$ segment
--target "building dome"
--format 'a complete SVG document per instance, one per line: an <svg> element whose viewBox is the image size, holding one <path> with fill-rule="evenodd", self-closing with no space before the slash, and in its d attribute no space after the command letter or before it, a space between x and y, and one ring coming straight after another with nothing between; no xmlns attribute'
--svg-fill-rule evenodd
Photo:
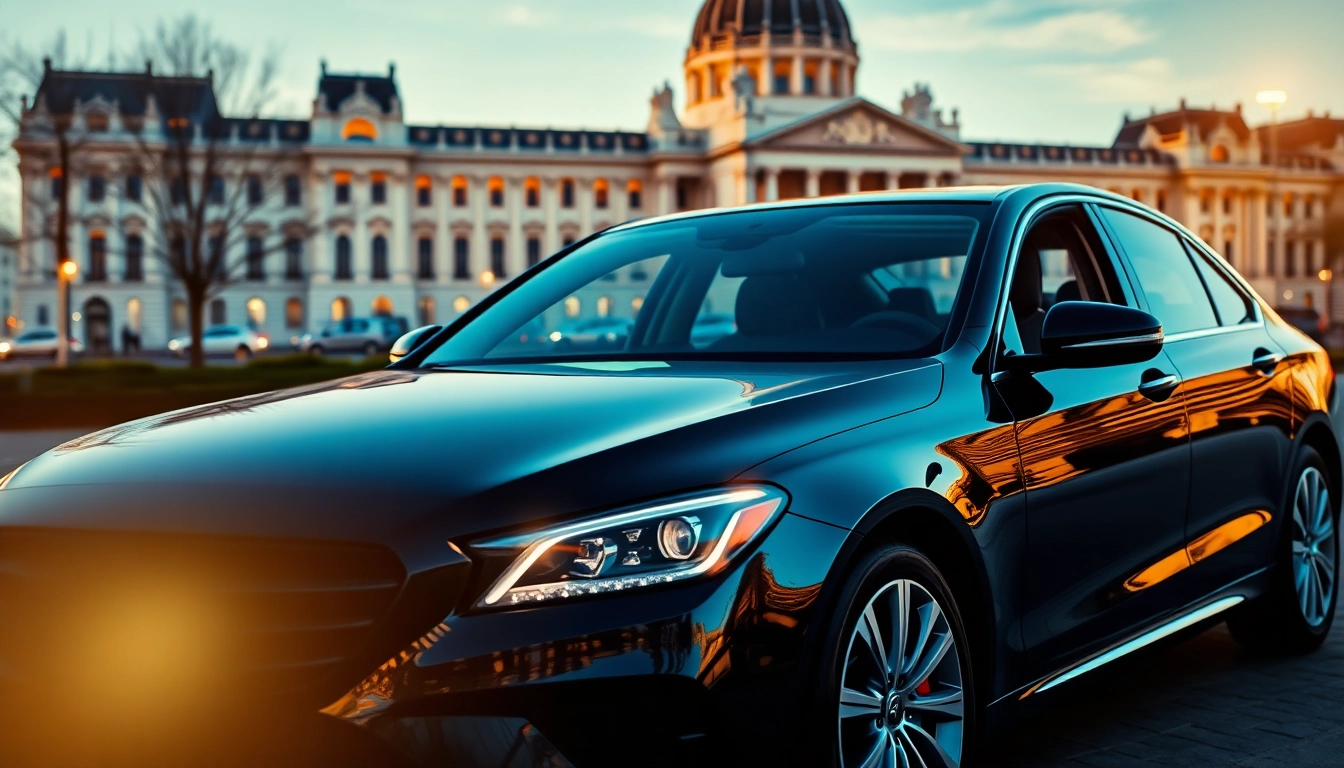
<svg viewBox="0 0 1344 768"><path fill-rule="evenodd" d="M808 47L832 47L853 50L854 44L847 15L838 0L706 0L697 18L691 43L692 50L708 50L718 47L753 46L757 38L767 33L773 38L793 39L797 37Z"/></svg>

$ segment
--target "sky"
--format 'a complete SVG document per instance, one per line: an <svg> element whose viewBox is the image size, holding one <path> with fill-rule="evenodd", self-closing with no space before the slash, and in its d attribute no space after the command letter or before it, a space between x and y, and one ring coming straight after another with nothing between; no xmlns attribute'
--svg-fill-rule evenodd
<svg viewBox="0 0 1344 768"><path fill-rule="evenodd" d="M960 109L964 139L1109 145L1125 114L1173 108L1183 96L1193 106L1244 104L1252 123L1268 119L1254 99L1259 89L1283 89L1290 95L1284 117L1299 116L1309 108L1344 114L1344 52L1337 35L1344 26L1344 3L1336 0L843 0L860 47L859 94L897 111L902 94L916 82L929 83L939 106ZM42 43L64 28L74 46L104 61L107 49L126 49L157 21L194 13L211 24L219 36L254 49L279 51L281 89L272 111L281 116L308 116L322 59L332 72L385 72L394 61L404 110L409 122L640 129L646 125L653 86L669 80L681 99L684 87L681 65L700 0L230 0L225 3L194 0L62 0L55 2L0 1L6 22L0 29L0 42ZM13 196L11 167L0 172L0 222Z"/></svg>

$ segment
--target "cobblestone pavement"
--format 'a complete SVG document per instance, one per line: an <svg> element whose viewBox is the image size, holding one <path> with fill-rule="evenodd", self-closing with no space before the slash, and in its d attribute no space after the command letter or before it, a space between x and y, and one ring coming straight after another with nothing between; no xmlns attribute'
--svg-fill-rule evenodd
<svg viewBox="0 0 1344 768"><path fill-rule="evenodd" d="M1313 655L1287 659L1264 659L1244 653L1221 625L1185 642L1149 650L1118 661L1079 680L1052 703L991 750L982 763L993 768L1026 766L1046 768L1084 766L1314 766L1344 767L1344 625L1337 614L1335 628L1329 641Z"/></svg>

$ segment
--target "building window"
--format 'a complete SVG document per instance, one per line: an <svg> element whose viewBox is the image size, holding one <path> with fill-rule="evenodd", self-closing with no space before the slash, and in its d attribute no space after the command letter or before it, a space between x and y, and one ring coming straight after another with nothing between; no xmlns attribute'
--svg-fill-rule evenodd
<svg viewBox="0 0 1344 768"><path fill-rule="evenodd" d="M1165 212L1166 206L1166 195L1165 191L1159 190L1156 197L1156 207L1158 211Z"/></svg>
<svg viewBox="0 0 1344 768"><path fill-rule="evenodd" d="M370 175L371 186L370 193L371 203L375 205L381 205L386 203L387 197L387 178L385 174L379 172Z"/></svg>
<svg viewBox="0 0 1344 768"><path fill-rule="evenodd" d="M541 242L539 238L535 237L529 237L526 242L527 256L527 262L529 268L537 265L541 258Z"/></svg>
<svg viewBox="0 0 1344 768"><path fill-rule="evenodd" d="M644 298L641 296L636 296L631 301L631 306L632 314L637 315L641 310L644 303Z"/></svg>
<svg viewBox="0 0 1344 768"><path fill-rule="evenodd" d="M248 320L248 324L251 329L256 330L263 328L265 324L266 314L266 306L264 300L257 297L252 297L246 304L246 308Z"/></svg>
<svg viewBox="0 0 1344 768"><path fill-rule="evenodd" d="M567 248L571 246L575 243L575 238L571 235L565 235L562 241L563 247Z"/></svg>
<svg viewBox="0 0 1344 768"><path fill-rule="evenodd" d="M212 176L209 182L208 193L208 201L210 205L223 205L225 200L225 186L223 178L218 176Z"/></svg>
<svg viewBox="0 0 1344 768"><path fill-rule="evenodd" d="M301 203L301 189L300 180L297 175L287 175L283 181L285 205L288 207L298 207Z"/></svg>
<svg viewBox="0 0 1344 768"><path fill-rule="evenodd" d="M805 95L814 95L818 93L818 77L820 69L820 62L814 61L808 61L804 67L803 76L803 91Z"/></svg>
<svg viewBox="0 0 1344 768"><path fill-rule="evenodd" d="M1232 240L1226 240L1224 244L1222 255L1229 263L1233 263L1234 259L1234 250L1233 252L1234 245Z"/></svg>
<svg viewBox="0 0 1344 768"><path fill-rule="evenodd" d="M609 200L610 196L609 189L609 182L605 179L599 179L594 182L594 189L595 207L599 209L605 209L609 207Z"/></svg>
<svg viewBox="0 0 1344 768"><path fill-rule="evenodd" d="M124 280L131 282L143 280L143 238L137 234L131 234L126 237Z"/></svg>
<svg viewBox="0 0 1344 768"><path fill-rule="evenodd" d="M505 240L501 237L495 237L491 239L490 247L491 271L496 278L503 278L507 276L505 261Z"/></svg>
<svg viewBox="0 0 1344 768"><path fill-rule="evenodd" d="M597 302L597 312L600 317L606 317L610 316L614 303L612 297L608 296L601 296Z"/></svg>
<svg viewBox="0 0 1344 768"><path fill-rule="evenodd" d="M377 128L370 120L363 118L353 118L346 123L341 131L343 140L351 142L371 142L377 139Z"/></svg>
<svg viewBox="0 0 1344 768"><path fill-rule="evenodd" d="M431 178L427 175L419 175L416 179L416 199L418 207L431 207L433 194Z"/></svg>
<svg viewBox="0 0 1344 768"><path fill-rule="evenodd" d="M419 326L428 326L435 324L436 307L436 303L433 296L425 295L420 298L418 302Z"/></svg>
<svg viewBox="0 0 1344 768"><path fill-rule="evenodd" d="M47 305L39 305L37 309L37 324L40 326L47 326L49 323L49 311Z"/></svg>
<svg viewBox="0 0 1344 768"><path fill-rule="evenodd" d="M260 176L254 174L247 177L246 185L247 201L250 206L258 206L262 204L264 200L264 193L262 181Z"/></svg>
<svg viewBox="0 0 1344 768"><path fill-rule="evenodd" d="M776 95L789 95L791 88L791 63L787 60L779 60L774 63L772 72L773 74L773 93Z"/></svg>
<svg viewBox="0 0 1344 768"><path fill-rule="evenodd" d="M1213 163L1224 164L1230 162L1230 153L1227 147L1223 145L1214 145L1210 151L1210 159Z"/></svg>
<svg viewBox="0 0 1344 768"><path fill-rule="evenodd" d="M93 282L100 282L107 280L107 252L105 235L100 231L94 231L89 237L89 266L86 280Z"/></svg>
<svg viewBox="0 0 1344 768"><path fill-rule="evenodd" d="M528 208L536 208L540 206L540 184L538 179L534 178L528 178L525 182L525 203Z"/></svg>
<svg viewBox="0 0 1344 768"><path fill-rule="evenodd" d="M379 295L372 300L370 307L371 314L376 317L389 317L393 315L394 311L394 305L391 299L385 295Z"/></svg>
<svg viewBox="0 0 1344 768"><path fill-rule="evenodd" d="M490 206L494 208L502 208L504 205L504 182L502 178L498 177L491 177L488 182L488 193Z"/></svg>
<svg viewBox="0 0 1344 768"><path fill-rule="evenodd" d="M176 298L171 301L170 318L170 323L173 330L178 331L186 329L188 324L188 306L186 301L181 298Z"/></svg>
<svg viewBox="0 0 1344 768"><path fill-rule="evenodd" d="M50 195L53 200L58 200L61 196L63 192L63 173L61 167L54 167L49 171L50 185Z"/></svg>
<svg viewBox="0 0 1344 768"><path fill-rule="evenodd" d="M174 178L170 183L170 201L172 205L183 205L185 202L185 186L183 182L180 178Z"/></svg>
<svg viewBox="0 0 1344 768"><path fill-rule="evenodd" d="M352 304L350 299L346 297L338 297L332 301L330 307L331 321L338 322L350 317Z"/></svg>
<svg viewBox="0 0 1344 768"><path fill-rule="evenodd" d="M468 280L472 278L469 261L470 246L468 238L459 236L454 239L454 262L453 277L457 280Z"/></svg>
<svg viewBox="0 0 1344 768"><path fill-rule="evenodd" d="M304 309L302 300L297 297L290 297L285 304L285 308L286 328L291 330L302 329L304 326Z"/></svg>
<svg viewBox="0 0 1344 768"><path fill-rule="evenodd" d="M1212 193L1206 189L1200 196L1200 210L1202 214L1207 214L1211 212L1212 197Z"/></svg>
<svg viewBox="0 0 1344 768"><path fill-rule="evenodd" d="M100 203L104 201L106 197L106 180L100 175L94 175L89 177L88 182L88 201L92 203Z"/></svg>
<svg viewBox="0 0 1344 768"><path fill-rule="evenodd" d="M285 279L290 280L301 280L303 276L303 267L302 260L303 256L302 241L297 238L290 238L286 240L285 247L286 258L285 263Z"/></svg>
<svg viewBox="0 0 1344 768"><path fill-rule="evenodd" d="M221 235L215 235L210 238L208 242L209 264L205 265L208 269L211 263L216 275L226 278L228 274L228 269L224 239Z"/></svg>
<svg viewBox="0 0 1344 768"><path fill-rule="evenodd" d="M1285 277L1293 278L1297 276L1297 243L1294 241L1288 241L1285 245L1284 272Z"/></svg>
<svg viewBox="0 0 1344 768"><path fill-rule="evenodd" d="M125 195L128 201L137 203L141 201L143 192L143 182L141 176L134 174L126 176L125 183Z"/></svg>
<svg viewBox="0 0 1344 768"><path fill-rule="evenodd" d="M453 200L454 207L462 208L468 206L468 194L469 188L467 179L462 176L455 176L452 182Z"/></svg>
<svg viewBox="0 0 1344 768"><path fill-rule="evenodd" d="M346 204L350 203L351 197L351 172L339 171L333 175L335 195L335 202L338 204Z"/></svg>
<svg viewBox="0 0 1344 768"><path fill-rule="evenodd" d="M388 251L388 245L386 237L380 234L375 236L372 241L372 278L376 280L384 280L389 278Z"/></svg>
<svg viewBox="0 0 1344 768"><path fill-rule="evenodd" d="M137 335L141 333L143 325L143 305L140 299L136 298L132 298L127 301L127 326L131 332Z"/></svg>
<svg viewBox="0 0 1344 768"><path fill-rule="evenodd" d="M336 253L335 280L353 280L352 246L349 237L341 234L336 241Z"/></svg>
<svg viewBox="0 0 1344 768"><path fill-rule="evenodd" d="M568 209L572 209L575 205L575 184L574 180L568 178L561 181L561 207Z"/></svg>
<svg viewBox="0 0 1344 768"><path fill-rule="evenodd" d="M1288 193L1283 196L1283 216L1287 218L1291 218L1293 214L1293 210L1294 198L1292 193Z"/></svg>
<svg viewBox="0 0 1344 768"><path fill-rule="evenodd" d="M453 309L459 315L466 312L471 306L471 300L466 296L457 296L453 303Z"/></svg>
<svg viewBox="0 0 1344 768"><path fill-rule="evenodd" d="M1222 208L1223 214L1227 215L1232 213L1233 199L1231 195L1225 195L1222 200Z"/></svg>
<svg viewBox="0 0 1344 768"><path fill-rule="evenodd" d="M570 296L565 300L564 305L565 315L570 318L577 318L581 313L582 307L580 299L576 296Z"/></svg>
<svg viewBox="0 0 1344 768"><path fill-rule="evenodd" d="M210 321L211 325L220 325L227 322L227 306L225 300L221 298L217 298L210 303Z"/></svg>
<svg viewBox="0 0 1344 768"><path fill-rule="evenodd" d="M1306 196L1304 204L1304 210L1303 215L1305 219L1311 219L1314 217L1315 209L1315 200L1314 196Z"/></svg>
<svg viewBox="0 0 1344 768"><path fill-rule="evenodd" d="M264 244L261 237L248 237L246 245L247 279L253 281L262 281L266 279L264 263Z"/></svg>
<svg viewBox="0 0 1344 768"><path fill-rule="evenodd" d="M630 180L627 186L628 200L629 208L633 210L638 210L642 208L642 183L638 180Z"/></svg>
<svg viewBox="0 0 1344 768"><path fill-rule="evenodd" d="M423 237L418 240L418 278L422 280L434 280L435 276L433 240L428 237Z"/></svg>

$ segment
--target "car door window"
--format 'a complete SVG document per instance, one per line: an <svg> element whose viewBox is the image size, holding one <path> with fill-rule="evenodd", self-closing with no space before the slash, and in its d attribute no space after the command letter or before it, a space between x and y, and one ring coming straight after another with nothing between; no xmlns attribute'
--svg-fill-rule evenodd
<svg viewBox="0 0 1344 768"><path fill-rule="evenodd" d="M1066 301L1090 301L1126 305L1127 301L1115 267L1090 221L1079 207L1071 206L1049 213L1032 224L1023 240L1009 294L1009 317L1004 326L1003 345L1005 351L1034 354L1039 352L1040 334L1046 312L1054 304Z"/></svg>
<svg viewBox="0 0 1344 768"><path fill-rule="evenodd" d="M1150 312L1162 323L1164 334L1169 335L1218 327L1219 322L1202 281L1176 233L1136 215L1109 208L1102 208L1103 215L1113 230L1133 269L1149 305Z"/></svg>
<svg viewBox="0 0 1344 768"><path fill-rule="evenodd" d="M1221 326L1232 326L1254 322L1255 316L1250 299L1220 270L1213 264L1209 257L1192 244L1187 242L1186 246L1193 258L1214 305Z"/></svg>

